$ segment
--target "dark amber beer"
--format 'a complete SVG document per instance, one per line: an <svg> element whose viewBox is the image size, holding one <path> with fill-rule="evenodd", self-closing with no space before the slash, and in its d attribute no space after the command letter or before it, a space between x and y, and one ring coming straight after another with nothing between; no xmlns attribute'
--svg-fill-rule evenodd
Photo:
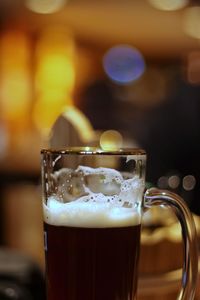
<svg viewBox="0 0 200 300"><path fill-rule="evenodd" d="M135 299L137 287L137 275L140 235L140 225L124 227L102 228L82 228L74 227L56 226L45 224L46 240L46 261L48 278L47 279L47 294L48 300L130 300Z"/></svg>

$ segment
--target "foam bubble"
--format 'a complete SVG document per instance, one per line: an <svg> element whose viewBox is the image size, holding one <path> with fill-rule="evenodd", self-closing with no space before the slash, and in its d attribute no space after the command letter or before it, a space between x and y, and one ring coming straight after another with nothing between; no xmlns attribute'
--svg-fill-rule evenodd
<svg viewBox="0 0 200 300"><path fill-rule="evenodd" d="M71 169L71 175L69 169L62 169L56 172L56 177L59 178L59 185L62 181L62 194L60 194L60 187L53 195L49 197L44 205L44 219L46 223L58 226L94 227L114 227L134 225L140 223L140 206L144 188L144 181L137 176L127 179L123 179L122 175L117 171L113 169L103 168L94 168L79 166L75 171ZM68 190L69 186L75 186L76 190L73 194L68 196L69 191Z"/></svg>

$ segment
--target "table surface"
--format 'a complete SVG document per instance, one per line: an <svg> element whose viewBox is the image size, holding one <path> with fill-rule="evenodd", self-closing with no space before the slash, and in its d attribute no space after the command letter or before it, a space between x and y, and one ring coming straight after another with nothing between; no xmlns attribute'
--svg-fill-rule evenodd
<svg viewBox="0 0 200 300"><path fill-rule="evenodd" d="M149 300L149 296L151 300L161 300L159 299L166 300L177 300L177 296L180 286L182 271L183 270L179 269L165 274L153 276L140 277L139 279L138 290L138 300ZM195 300L199 300L200 298L200 256L199 258L199 272L198 281L196 289Z"/></svg>

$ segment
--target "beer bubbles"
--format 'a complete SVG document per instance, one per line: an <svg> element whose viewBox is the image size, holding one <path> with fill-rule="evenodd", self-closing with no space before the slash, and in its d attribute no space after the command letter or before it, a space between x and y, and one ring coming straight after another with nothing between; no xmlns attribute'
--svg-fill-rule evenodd
<svg viewBox="0 0 200 300"><path fill-rule="evenodd" d="M145 62L143 57L139 50L128 45L119 45L109 49L105 54L103 58L103 67L105 72L110 79L115 82L122 85L129 84L141 77L145 70Z"/></svg>

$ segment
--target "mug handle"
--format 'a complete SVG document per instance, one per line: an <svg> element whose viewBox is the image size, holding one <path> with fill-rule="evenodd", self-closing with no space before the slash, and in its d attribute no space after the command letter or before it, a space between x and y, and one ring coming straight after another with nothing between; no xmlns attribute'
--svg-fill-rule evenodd
<svg viewBox="0 0 200 300"><path fill-rule="evenodd" d="M174 193L166 190L162 190L155 188L151 188L146 191L144 197L144 209L149 208L155 205L163 205L172 208L180 223L182 231L182 236L184 244L184 259L182 277L182 283L180 292L178 296L177 300L193 300L195 296L195 292L197 284L198 274L198 256L197 239L195 226L194 221L192 215L184 201L181 197Z"/></svg>

